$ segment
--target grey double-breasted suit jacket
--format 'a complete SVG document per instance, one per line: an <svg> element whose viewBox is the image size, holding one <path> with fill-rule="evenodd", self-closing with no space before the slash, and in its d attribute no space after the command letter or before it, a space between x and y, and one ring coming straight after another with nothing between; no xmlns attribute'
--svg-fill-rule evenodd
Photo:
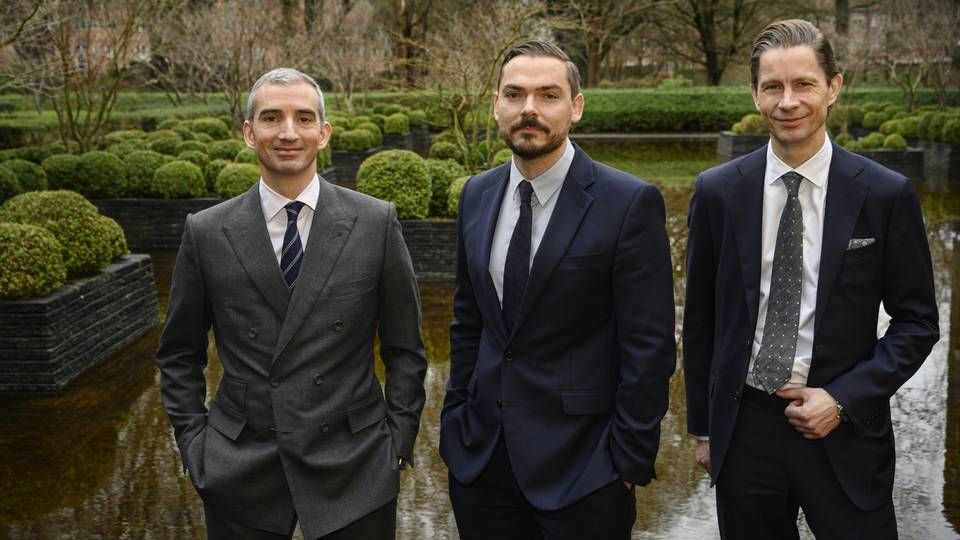
<svg viewBox="0 0 960 540"><path fill-rule="evenodd" d="M163 402L173 426L182 461L203 501L224 516L249 526L286 534L295 514L306 537L313 538L337 530L390 501L399 491L398 455L411 462L424 399L426 362L420 330L420 303L413 270L393 205L330 184L321 178L319 197L298 282L292 291L285 286L265 225L257 185L244 194L188 217L173 275L166 321L157 355ZM212 328L224 375L209 406L205 406L208 331ZM374 371L374 340L378 334L385 375L384 393Z"/></svg>

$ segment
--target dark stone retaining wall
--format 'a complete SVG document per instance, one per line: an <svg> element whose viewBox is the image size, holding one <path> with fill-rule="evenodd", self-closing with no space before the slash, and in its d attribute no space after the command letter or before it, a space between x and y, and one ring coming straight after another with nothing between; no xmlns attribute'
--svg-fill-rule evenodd
<svg viewBox="0 0 960 540"><path fill-rule="evenodd" d="M398 149L413 150L413 136L411 132L409 132L402 134L382 134L382 146L386 149Z"/></svg>
<svg viewBox="0 0 960 540"><path fill-rule="evenodd" d="M350 188L355 190L357 171L364 160L376 153L382 151L382 148L379 147L368 150L359 152L354 152L340 151L336 150L332 151L332 162L336 171L332 178L325 177L338 185Z"/></svg>
<svg viewBox="0 0 960 540"><path fill-rule="evenodd" d="M158 323L157 295L150 256L128 254L93 276L71 281L47 297L35 299L0 302L0 392L49 392L61 389L78 374L138 338Z"/></svg>
<svg viewBox="0 0 960 540"><path fill-rule="evenodd" d="M456 261L456 220L404 220L401 222L403 235L412 259L417 278L451 278L455 275Z"/></svg>

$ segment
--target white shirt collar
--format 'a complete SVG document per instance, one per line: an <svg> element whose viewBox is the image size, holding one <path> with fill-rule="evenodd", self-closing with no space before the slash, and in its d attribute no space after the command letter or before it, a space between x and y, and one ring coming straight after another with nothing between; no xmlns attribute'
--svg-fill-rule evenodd
<svg viewBox="0 0 960 540"><path fill-rule="evenodd" d="M269 222L289 203L293 201L273 191L261 178L259 184L259 192L261 201L261 205L265 220ZM315 174L312 180L301 192L295 200L302 202L313 211L316 211L319 195L319 182L318 178Z"/></svg>
<svg viewBox="0 0 960 540"><path fill-rule="evenodd" d="M772 145L767 144L767 183L771 184L788 172L793 170L818 187L824 187L829 173L829 168L832 156L832 146L829 136L825 136L823 144L815 154L795 169L783 162L772 150Z"/></svg>
<svg viewBox="0 0 960 540"><path fill-rule="evenodd" d="M575 154L573 146L567 138L564 142L566 148L558 161L540 175L530 180L536 200L541 207L546 205L551 198L558 191L567 175ZM508 190L516 198L518 185L524 178L517 167L515 161L511 159L510 176Z"/></svg>

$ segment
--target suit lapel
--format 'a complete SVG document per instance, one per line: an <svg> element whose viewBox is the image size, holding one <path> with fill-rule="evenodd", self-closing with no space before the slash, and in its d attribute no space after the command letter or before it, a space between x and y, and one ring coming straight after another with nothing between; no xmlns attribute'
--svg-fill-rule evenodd
<svg viewBox="0 0 960 540"><path fill-rule="evenodd" d="M502 315L500 304L494 283L489 271L490 257L494 234L503 198L509 181L510 167L504 167L505 173L484 192L482 196L478 225L482 234L481 241L477 247L480 251L476 253L474 259L478 261L476 271L482 286L480 292L485 300L479 303L484 311L485 321L494 321L494 327L504 342L506 338L506 330Z"/></svg>
<svg viewBox="0 0 960 540"><path fill-rule="evenodd" d="M827 189L821 247L821 259L818 277L817 296L815 312L815 336L823 317L823 312L828 302L830 293L839 273L840 267L864 201L869 190L869 186L864 180L857 178L864 168L856 162L851 154L834 144L829 173Z"/></svg>
<svg viewBox="0 0 960 540"><path fill-rule="evenodd" d="M287 311L290 293L284 281L267 231L259 196L259 183L255 183L253 187L244 194L237 212L229 217L223 224L223 230L241 265L255 286L278 317L282 318Z"/></svg>
<svg viewBox="0 0 960 540"><path fill-rule="evenodd" d="M593 161L579 148L575 147L576 152L567 175L560 190L556 204L534 259L511 337L522 325L530 309L544 289L550 277L576 233L593 200L586 190L593 182Z"/></svg>
<svg viewBox="0 0 960 540"><path fill-rule="evenodd" d="M744 157L738 167L741 176L730 182L726 191L726 208L733 225L740 262L740 266L748 312L751 318L751 328L756 324L759 300L762 216L764 183L766 162L766 146Z"/></svg>
<svg viewBox="0 0 960 540"><path fill-rule="evenodd" d="M301 269L283 320L273 361L275 362L291 339L299 329L327 282L357 219L356 213L346 206L336 191L328 182L321 180L317 207L313 219Z"/></svg>

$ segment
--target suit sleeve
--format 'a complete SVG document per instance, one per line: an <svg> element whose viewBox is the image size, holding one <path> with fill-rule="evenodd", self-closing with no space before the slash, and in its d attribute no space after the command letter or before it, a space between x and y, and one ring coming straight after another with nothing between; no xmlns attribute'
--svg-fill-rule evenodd
<svg viewBox="0 0 960 540"><path fill-rule="evenodd" d="M931 258L919 203L910 182L904 182L891 210L883 259L883 283L882 300L884 308L891 318L888 329L875 345L871 357L857 362L854 368L825 385L826 391L843 405L855 428L863 428L873 414L888 405L890 397L917 371L939 338L938 310L935 297Z"/></svg>
<svg viewBox="0 0 960 540"><path fill-rule="evenodd" d="M682 339L683 343L683 365L686 395L688 432L699 437L709 436L709 389L715 325L715 291L716 267L710 223L703 192L702 179L698 179L690 204L688 215L688 235L686 255L686 276Z"/></svg>
<svg viewBox="0 0 960 540"><path fill-rule="evenodd" d="M450 377L447 383L442 415L466 403L467 399L467 387L477 361L482 327L482 319L468 271L463 234L464 218L464 203L469 187L469 181L464 187L458 211L457 226L457 256L454 300L454 316L450 328L451 358Z"/></svg>
<svg viewBox="0 0 960 540"><path fill-rule="evenodd" d="M160 387L162 400L175 432L176 440L186 467L191 467L185 458L188 445L206 426L207 409L205 405L206 385L203 371L207 364L208 334L212 321L211 309L208 301L193 235L192 216L187 216L185 227L172 278L165 324L156 356L156 360L160 373Z"/></svg>
<svg viewBox="0 0 960 540"><path fill-rule="evenodd" d="M614 416L611 431L611 453L616 467L623 480L639 485L647 485L654 476L654 463L659 445L661 420L667 411L669 395L669 380L676 368L675 311L670 250L665 225L665 210L662 196L655 187L646 184L635 196L629 208L619 236L613 271L613 296L620 351L620 384L617 390Z"/></svg>
<svg viewBox="0 0 960 540"><path fill-rule="evenodd" d="M424 380L427 366L424 346L421 335L421 308L418 288L411 259L402 235L395 208L391 203L387 222L386 239L379 286L379 320L380 356L385 368L385 395L388 411L388 420L396 452L409 463L414 464L413 451L425 398Z"/></svg>

